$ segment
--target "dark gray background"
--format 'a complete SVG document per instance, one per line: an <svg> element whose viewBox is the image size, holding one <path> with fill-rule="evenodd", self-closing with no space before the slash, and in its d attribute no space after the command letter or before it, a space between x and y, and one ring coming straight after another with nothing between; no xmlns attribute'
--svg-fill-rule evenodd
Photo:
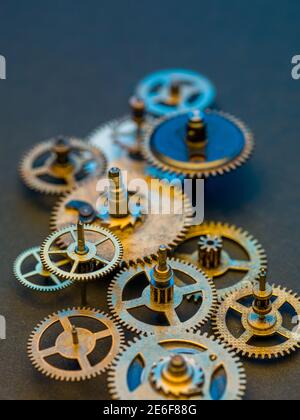
<svg viewBox="0 0 300 420"><path fill-rule="evenodd" d="M206 217L240 225L260 239L269 254L271 280L299 291L299 142L300 126L299 109L300 83L291 79L291 57L300 53L300 4L298 0L277 1L267 0L238 1L228 0L159 0L89 0L85 1L71 0L32 1L0 0L0 53L7 57L7 81L0 81L1 205L0 209L2 244L0 250L1 271L0 286L0 313L8 318L8 339L0 343L0 398L5 399L73 399L106 398L105 377L79 385L59 384L41 376L33 370L26 357L26 341L36 322L56 310L78 303L78 295L73 290L54 297L35 295L19 286L12 275L12 265L15 258L24 249L40 243L48 233L49 207L23 189L18 180L17 166L22 153L34 143L60 133L84 136L103 121L125 114L128 97L139 79L153 70L173 66L190 68L207 74L218 87L218 104L225 110L243 118L255 132L257 143L256 153L250 164L235 173L207 184ZM247 399L299 399L300 358L299 354L283 361L270 364L246 363L248 378ZM92 296L91 304L105 308L98 289Z"/></svg>

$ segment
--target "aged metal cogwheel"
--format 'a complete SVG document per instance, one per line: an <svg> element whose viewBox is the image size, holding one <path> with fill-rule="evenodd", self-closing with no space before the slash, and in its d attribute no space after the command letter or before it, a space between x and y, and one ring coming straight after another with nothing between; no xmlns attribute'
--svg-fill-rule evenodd
<svg viewBox="0 0 300 420"><path fill-rule="evenodd" d="M117 203L126 197L130 197L131 183L135 183L132 188L135 193L135 202L138 195L140 208L149 210L144 212L137 207L134 211L128 211L129 206L126 205L127 212L119 215L110 210L106 216L99 214L103 201L102 186L99 193L99 181L93 179L83 187L78 188L60 200L53 212L51 220L51 230L58 230L76 222L79 216L83 222L107 227L114 231L120 239L124 247L124 261L127 266L150 261L157 256L157 251L161 243L165 243L170 250L180 243L184 238L191 223L192 211L189 199L179 190L175 189L170 190L170 184L162 188L150 178L140 171L135 172L133 169L126 173L126 183L124 173L120 173L117 169L124 169L120 162L120 168L112 168L109 172L108 179L117 175L117 186L116 190L112 189L112 202ZM165 215L160 208L160 203L164 203L165 209Z"/></svg>
<svg viewBox="0 0 300 420"><path fill-rule="evenodd" d="M190 113L177 114L165 119L159 120L146 134L143 147L143 154L148 163L166 175L182 178L207 178L211 176L222 175L239 167L250 157L254 147L254 141L252 133L240 120L228 114L218 111L208 110L204 112L194 111Z"/></svg>
<svg viewBox="0 0 300 420"><path fill-rule="evenodd" d="M161 246L158 253L158 265L139 266L124 270L116 276L108 290L108 305L121 324L136 332L146 334L161 332L173 327L184 330L195 330L206 323L214 312L217 304L217 294L212 281L202 272L193 266L177 260L167 260L167 247ZM201 294L202 299L198 303L197 308L185 298L196 293Z"/></svg>
<svg viewBox="0 0 300 420"><path fill-rule="evenodd" d="M57 195L63 194L71 191L74 187L87 181L91 177L104 175L107 167L107 162L103 153L98 149L80 140L74 138L58 137L39 144L26 154L21 163L20 168L20 175L24 182L29 188L41 193Z"/></svg>
<svg viewBox="0 0 300 420"><path fill-rule="evenodd" d="M90 379L95 377L106 371L120 352L124 343L124 336L122 331L109 316L96 310L88 308L75 308L58 312L50 316L43 321L36 327L31 336L28 343L28 352L31 362L38 371L52 379L64 381L80 381ZM100 354L99 348L104 344L105 354ZM108 348L105 342L110 339L111 342ZM87 322L90 327L85 327Z"/></svg>
<svg viewBox="0 0 300 420"><path fill-rule="evenodd" d="M228 293L239 289L254 282L258 277L262 269L267 268L267 260L266 253L256 239L247 232L237 227L220 223L208 222L190 228L183 244L178 246L174 253L175 257L193 264L205 272L209 277L213 279L217 287L219 299L223 299ZM222 283L234 273L239 273L243 274L242 278L233 278L237 283L227 287L222 287ZM234 246L245 255L244 259L232 257L231 252L237 252L230 248ZM193 297L197 300L197 294Z"/></svg>
<svg viewBox="0 0 300 420"><path fill-rule="evenodd" d="M131 165L136 161L139 162L143 162L143 167L145 164L142 158L141 147L146 129L150 129L152 125L152 118L146 115L144 102L139 99L134 97L130 101L131 114L104 124L92 132L88 139L89 143L93 146L99 148L106 156L109 162L110 163L119 160L128 159Z"/></svg>
<svg viewBox="0 0 300 420"><path fill-rule="evenodd" d="M79 224L70 226L54 233L47 238L41 248L41 260L45 268L52 273L60 278L74 281L85 282L102 278L113 272L118 267L121 262L123 254L123 248L121 242L113 233L106 229L95 226L85 225L81 222L77 222ZM67 236L69 245L64 247L62 244ZM62 266L62 259L67 263Z"/></svg>
<svg viewBox="0 0 300 420"><path fill-rule="evenodd" d="M246 377L244 369L238 357L234 355L232 351L228 351L225 346L218 341L205 335L195 334L173 330L164 335L144 337L129 345L117 358L109 374L108 380L110 393L114 399L127 400L202 400L206 401L217 400L242 400L246 387Z"/></svg>
<svg viewBox="0 0 300 420"><path fill-rule="evenodd" d="M269 359L281 357L288 355L300 347L300 339L299 328L295 325L299 325L300 309L300 300L298 296L292 292L285 289L267 284L265 270L260 275L260 282L254 288L249 286L229 294L225 300L218 309L213 319L214 329L217 335L231 348L244 356L251 358L256 358ZM292 322L296 319L296 323L290 330L286 325L286 315L290 316L290 307L295 315ZM230 325L232 312L241 317L238 326ZM286 312L285 305L289 304L289 308ZM251 300L253 306L249 306Z"/></svg>
<svg viewBox="0 0 300 420"><path fill-rule="evenodd" d="M152 73L139 83L136 92L137 96L145 102L146 109L148 113L157 117L164 117L175 112L187 112L196 109L205 109L212 106L216 97L216 90L212 83L204 76L196 72L183 69L168 69Z"/></svg>
<svg viewBox="0 0 300 420"><path fill-rule="evenodd" d="M63 280L58 277L44 268L40 256L40 247L35 247L23 252L16 260L14 264L14 272L17 279L24 286L39 292L55 292L66 288L73 284L71 280ZM59 264L64 265L68 263L68 260L64 259Z"/></svg>

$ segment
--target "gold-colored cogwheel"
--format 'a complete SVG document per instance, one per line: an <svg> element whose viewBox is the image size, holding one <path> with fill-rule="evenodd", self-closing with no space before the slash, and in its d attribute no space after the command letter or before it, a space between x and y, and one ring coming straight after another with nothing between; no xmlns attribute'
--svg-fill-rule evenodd
<svg viewBox="0 0 300 420"><path fill-rule="evenodd" d="M234 145L232 146L240 151L234 153L228 146L232 144L231 137L227 137L215 138L213 146L209 148L210 134L217 132L213 126L203 138L203 122L198 111L194 111L190 120L189 128L186 133L191 138L190 141L185 141L185 126L181 127L175 127L172 133L168 133L164 129L164 135L161 135L160 143L163 145L162 150L166 150L166 141L172 150L180 151L187 150L187 152L185 160L169 156L165 153L156 149L153 144L153 140L155 133L168 123L175 119L188 114L184 113L173 114L169 117L160 119L150 127L148 129L145 136L143 146L143 155L146 161L153 167L160 171L162 177L167 176L183 178L208 178L212 176L223 175L237 169L245 163L250 157L255 147L254 137L250 129L238 118L222 111L206 110L205 113L208 117L214 116L218 117L220 121L225 121L233 127L235 133L240 132L240 137L239 146ZM174 147L174 139L178 140L182 136L182 142ZM200 132L199 141L195 141Z"/></svg>
<svg viewBox="0 0 300 420"><path fill-rule="evenodd" d="M217 287L219 299L223 299L230 292L237 290L255 282L259 276L261 270L267 268L267 257L265 252L256 239L247 232L235 226L221 223L207 222L200 225L192 226L187 234L184 242L175 249L174 253L174 257L181 259L195 265L213 279ZM222 280L224 275L230 276L230 272L238 272L245 275L236 283L228 287L222 287ZM229 248L231 242L243 251L249 258L242 260L231 257ZM197 294L193 297L197 299Z"/></svg>
<svg viewBox="0 0 300 420"><path fill-rule="evenodd" d="M86 282L100 279L108 275L118 268L122 260L123 252L123 247L121 241L113 233L106 229L95 226L84 225L80 222L76 225L72 225L54 233L46 239L41 248L41 260L45 268L50 272L62 279L68 279L76 282ZM61 246L67 236L69 245L65 246ZM65 265L62 265L61 259L65 260Z"/></svg>
<svg viewBox="0 0 300 420"><path fill-rule="evenodd" d="M75 138L59 137L44 142L37 145L25 155L20 164L20 175L25 184L31 189L43 194L61 195L71 191L77 186L82 184L94 176L103 176L107 168L107 161L103 153L98 149L81 140Z"/></svg>
<svg viewBox="0 0 300 420"><path fill-rule="evenodd" d="M109 389L113 399L126 400L202 400L206 401L219 400L241 400L245 394L246 384L246 376L243 366L238 357L217 340L204 335L180 332L176 329L164 335L144 337L129 344L114 363L108 377ZM219 378L222 378L225 386L220 386Z"/></svg>
<svg viewBox="0 0 300 420"><path fill-rule="evenodd" d="M28 344L28 355L34 367L43 374L55 380L77 382L93 378L105 372L111 365L116 357L120 352L124 344L124 335L122 331L108 315L94 309L86 308L72 308L74 309L63 310L48 317L37 326L31 335ZM108 340L111 339L111 343L108 350L104 356L97 353L97 346L99 342ZM47 346L44 341L47 336L51 335L51 331L55 338L54 345ZM94 322L95 331L85 327L83 323L87 321ZM61 327L62 331L58 336L57 326Z"/></svg>
<svg viewBox="0 0 300 420"><path fill-rule="evenodd" d="M270 286L266 281L266 272L262 271L260 278L260 283L253 288L249 286L229 294L218 309L213 319L214 330L217 336L231 348L246 357L251 358L269 359L283 357L290 354L300 348L300 334L299 330L300 304L300 300L298 296L291 291L284 289L279 286ZM293 330L289 329L285 324L286 309L284 307L287 303L295 314ZM232 312L240 316L239 327L228 324L230 323ZM252 300L252 306L249 306L249 300Z"/></svg>
<svg viewBox="0 0 300 420"><path fill-rule="evenodd" d="M99 203L100 194L97 190L99 185L97 180L92 180L61 199L53 211L50 224L51 230L59 230L77 222L79 214L78 209L70 208L71 203L83 203L93 215L89 222L96 226L103 226L108 227L118 235L124 247L124 266L130 266L150 262L157 257L157 249L164 242L170 251L184 240L190 226L193 213L189 199L182 192L175 188L171 192L168 185L160 189L157 183L153 189L153 180L145 175L140 165L127 171L127 182L129 189L132 181L140 180L138 187L138 194L141 198L141 207L150 209L136 217L129 213L123 217L102 218L97 216L97 203ZM115 162L115 168L119 168L123 172L128 170L127 161ZM170 211L162 214L159 203L167 203ZM136 192L137 185L133 188ZM68 245L68 242L63 244Z"/></svg>
<svg viewBox="0 0 300 420"><path fill-rule="evenodd" d="M166 247L161 246L158 253L158 263L150 265L133 267L124 270L117 275L110 285L108 292L108 304L110 309L122 325L137 333L149 334L165 331L172 327L176 327L178 331L196 330L207 322L215 311L217 303L217 294L212 281L202 272L192 265L173 259L167 261L167 251ZM202 299L196 306L185 298L196 293L201 294Z"/></svg>

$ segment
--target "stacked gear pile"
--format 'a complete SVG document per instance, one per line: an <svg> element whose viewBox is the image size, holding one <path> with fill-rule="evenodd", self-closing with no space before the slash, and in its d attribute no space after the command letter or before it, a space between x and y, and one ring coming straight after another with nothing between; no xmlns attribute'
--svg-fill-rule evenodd
<svg viewBox="0 0 300 420"><path fill-rule="evenodd" d="M153 73L140 82L130 102L131 114L102 125L86 141L60 136L35 146L21 161L20 174L25 184L35 192L60 196L52 214L50 226L53 233L40 245L22 253L14 263L15 276L22 285L38 293L58 293L79 283L81 291L81 307L58 311L37 325L28 341L28 353L34 367L52 379L67 381L83 381L109 371L107 384L112 398L135 400L237 400L243 398L246 388L245 372L240 357L270 359L286 356L300 347L300 334L287 326L286 307L292 308L295 317L300 317L300 301L295 293L268 283L266 253L256 239L242 229L224 223L208 221L194 226L192 204L179 186L185 179L196 180L225 174L240 167L250 156L254 147L253 135L242 121L225 112L214 110L216 92L211 82L203 76L191 71L176 69ZM107 300L110 314L105 314L100 308L88 308L89 295L87 287L90 281L98 282ZM155 178L172 181L172 188L168 190L162 182L157 190L151 189ZM126 329L136 335L132 342L124 342ZM163 202L168 202L173 212L162 212ZM214 336L209 337L202 329L213 326ZM51 345L45 346L45 336L51 337ZM100 358L97 352L99 346L103 351Z"/></svg>

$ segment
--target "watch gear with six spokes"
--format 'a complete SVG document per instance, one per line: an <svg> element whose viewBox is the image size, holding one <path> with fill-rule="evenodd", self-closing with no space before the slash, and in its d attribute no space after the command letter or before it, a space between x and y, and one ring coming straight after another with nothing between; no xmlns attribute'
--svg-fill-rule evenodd
<svg viewBox="0 0 300 420"><path fill-rule="evenodd" d="M240 400L244 396L246 385L246 375L242 364L236 355L217 340L204 335L182 332L176 329L165 334L156 336L143 337L128 345L122 354L118 356L109 375L109 389L113 398L123 400L198 400L211 401Z"/></svg>
<svg viewBox="0 0 300 420"><path fill-rule="evenodd" d="M245 124L235 117L220 111L209 110L202 112L196 110L189 113L180 113L158 121L145 135L143 151L144 157L149 164L167 176L182 178L207 178L211 176L222 175L238 168L248 160L254 148L254 139L251 132Z"/></svg>
<svg viewBox="0 0 300 420"><path fill-rule="evenodd" d="M200 225L196 225L191 227L183 243L176 248L174 252L174 256L195 265L213 279L216 285L219 298L224 299L228 293L239 289L254 282L260 274L261 270L267 268L267 259L266 254L259 242L249 233L235 226L221 223L210 222L206 222ZM197 294L193 298L197 298Z"/></svg>
<svg viewBox="0 0 300 420"><path fill-rule="evenodd" d="M34 367L43 374L50 377L52 379L64 381L81 381L93 378L105 372L110 366L116 357L120 352L124 343L124 335L122 331L109 316L99 311L88 308L75 308L73 309L63 310L48 317L37 326L31 336L28 343L28 351L29 357ZM103 343L108 340L109 346L105 353L96 350L98 342ZM93 330L85 327L85 321L93 321ZM60 325L60 330L58 334L56 326ZM51 340L47 337L51 335Z"/></svg>
<svg viewBox="0 0 300 420"><path fill-rule="evenodd" d="M86 282L100 279L107 276L117 269L122 261L123 249L121 242L111 231L97 226L85 225L79 221L77 225L72 225L54 233L46 239L41 248L41 260L44 267L50 272L62 279L82 282ZM59 246L65 237L69 238L69 246ZM61 260L65 261L64 266Z"/></svg>
<svg viewBox="0 0 300 420"><path fill-rule="evenodd" d="M27 153L23 159L20 166L20 175L27 187L40 193L45 194L60 195L69 192L75 187L85 182L92 177L104 175L107 167L107 161L103 153L98 149L79 139L71 138L60 136L60 137L48 140L35 146L32 150Z"/></svg>
<svg viewBox="0 0 300 420"><path fill-rule="evenodd" d="M144 334L155 333L167 330L171 327L175 327L179 330L194 330L203 325L210 319L216 309L217 301L217 294L212 281L202 272L193 266L178 260L168 260L166 246L160 246L158 253L158 262L151 265L133 267L122 271L113 281L108 291L108 301L109 307L120 323L135 332ZM188 301L187 297L196 293L200 294L202 298L196 305Z"/></svg>

